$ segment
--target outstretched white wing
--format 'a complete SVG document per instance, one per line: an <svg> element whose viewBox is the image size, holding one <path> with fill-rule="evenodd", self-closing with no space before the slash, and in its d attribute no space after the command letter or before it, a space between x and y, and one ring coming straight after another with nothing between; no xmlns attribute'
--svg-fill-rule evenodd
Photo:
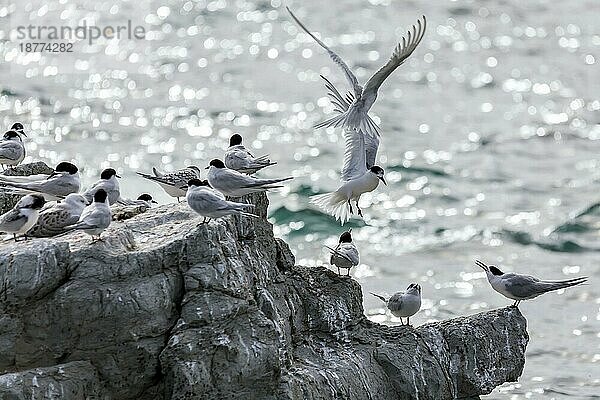
<svg viewBox="0 0 600 400"><path fill-rule="evenodd" d="M359 84L357 79L348 66L339 56L328 47L305 27L291 11L287 6L286 8L296 23L309 35L323 48L326 50L330 57L337 65L341 67L348 81L353 89L355 97L360 97L362 93L363 89Z"/></svg>
<svg viewBox="0 0 600 400"><path fill-rule="evenodd" d="M412 26L412 28L397 46L388 62L375 73L367 82L364 89L364 96L367 97L367 93L376 94L379 88L386 78L398 67L403 64L406 59L413 53L423 38L426 28L426 20L425 16L422 16L422 21L417 19L417 24Z"/></svg>

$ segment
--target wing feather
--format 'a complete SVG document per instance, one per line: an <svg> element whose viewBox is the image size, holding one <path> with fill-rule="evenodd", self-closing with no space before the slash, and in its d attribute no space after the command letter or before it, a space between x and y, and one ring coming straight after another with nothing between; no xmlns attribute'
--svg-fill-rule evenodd
<svg viewBox="0 0 600 400"><path fill-rule="evenodd" d="M292 12L287 6L286 8L296 23L310 36L324 49L325 49L330 57L343 71L350 85L353 89L356 97L360 97L362 93L362 88L359 84L357 79L348 66L341 58L312 33L306 28Z"/></svg>
<svg viewBox="0 0 600 400"><path fill-rule="evenodd" d="M365 173L367 164L365 146L365 136L354 130L344 130L345 146L344 160L341 177L342 181L348 181L360 177Z"/></svg>
<svg viewBox="0 0 600 400"><path fill-rule="evenodd" d="M368 81L365 86L364 91L365 96L369 93L375 94L381 85L390 74L398 67L403 64L408 57L412 54L419 44L424 36L426 28L426 19L423 14L422 19L417 20L417 24L412 26L412 30L409 30L408 34L404 36L402 40L397 46L388 62L375 73Z"/></svg>

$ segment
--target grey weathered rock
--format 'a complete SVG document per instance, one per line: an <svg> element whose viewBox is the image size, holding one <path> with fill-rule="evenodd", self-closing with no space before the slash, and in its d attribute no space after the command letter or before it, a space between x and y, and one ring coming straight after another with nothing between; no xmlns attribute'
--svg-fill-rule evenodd
<svg viewBox="0 0 600 400"><path fill-rule="evenodd" d="M389 327L373 323L364 318L360 285L325 269L294 266L294 259L286 243L273 237L271 225L263 218L230 217L204 224L184 203L161 206L122 222L114 222L104 235L105 241L92 244L87 234L75 232L58 238L0 243L0 375L0 399L48 398L39 394L62 389L62 399L333 399L337 398L410 399L451 399L485 394L504 381L515 381L522 371L527 340L526 321L517 309L511 307L418 327ZM257 206L256 213L266 216L266 195L249 197Z"/></svg>

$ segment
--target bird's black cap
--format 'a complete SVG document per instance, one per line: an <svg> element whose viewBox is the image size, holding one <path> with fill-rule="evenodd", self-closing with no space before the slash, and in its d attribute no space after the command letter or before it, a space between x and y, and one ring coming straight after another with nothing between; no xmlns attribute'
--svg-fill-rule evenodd
<svg viewBox="0 0 600 400"><path fill-rule="evenodd" d="M73 164L69 162L61 162L56 166L55 171L58 172L67 172L70 174L74 174L78 172L78 168Z"/></svg>
<svg viewBox="0 0 600 400"><path fill-rule="evenodd" d="M117 174L116 170L112 168L106 168L108 169L104 169L101 174L101 179L107 180L114 176L119 177Z"/></svg>
<svg viewBox="0 0 600 400"><path fill-rule="evenodd" d="M13 130L10 130L4 133L4 138L7 139L13 138L20 137L19 133Z"/></svg>
<svg viewBox="0 0 600 400"><path fill-rule="evenodd" d="M94 197L94 202L100 202L102 203L106 201L107 197L108 196L106 191L103 189L99 189L95 192Z"/></svg>
<svg viewBox="0 0 600 400"><path fill-rule="evenodd" d="M192 179L188 181L188 187L191 186L198 186L196 187L203 186L210 186L207 180L193 179Z"/></svg>
<svg viewBox="0 0 600 400"><path fill-rule="evenodd" d="M24 130L24 126L19 122L15 122L11 127L11 130L18 131L22 131Z"/></svg>
<svg viewBox="0 0 600 400"><path fill-rule="evenodd" d="M505 274L495 266L490 266L489 269L492 274L498 276Z"/></svg>
<svg viewBox="0 0 600 400"><path fill-rule="evenodd" d="M230 137L230 142L229 144L230 146L239 145L242 143L242 136L238 134L235 134Z"/></svg>
<svg viewBox="0 0 600 400"><path fill-rule="evenodd" d="M218 168L225 168L225 167L224 163L221 160L217 159L213 159L210 163L209 165Z"/></svg>
<svg viewBox="0 0 600 400"><path fill-rule="evenodd" d="M384 169L376 165L375 165L370 168L370 171L376 174L383 173L384 173Z"/></svg>
<svg viewBox="0 0 600 400"><path fill-rule="evenodd" d="M45 202L45 198L41 195L33 194L32 196L31 194L32 200L32 201L28 207L26 208L36 209L40 209L44 206Z"/></svg>
<svg viewBox="0 0 600 400"><path fill-rule="evenodd" d="M138 200L149 201L153 201L153 199L151 195L146 193L142 194L136 199Z"/></svg>
<svg viewBox="0 0 600 400"><path fill-rule="evenodd" d="M350 230L341 234L339 239L339 243L350 243L352 242L351 231L352 230Z"/></svg>

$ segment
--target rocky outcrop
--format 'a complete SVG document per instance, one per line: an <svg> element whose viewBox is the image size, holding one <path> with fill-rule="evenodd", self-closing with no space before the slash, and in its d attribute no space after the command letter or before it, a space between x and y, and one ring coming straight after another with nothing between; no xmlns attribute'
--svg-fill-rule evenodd
<svg viewBox="0 0 600 400"><path fill-rule="evenodd" d="M0 399L338 399L451 399L484 395L503 382L516 380L522 372L527 341L526 322L517 308L510 307L418 327L384 326L370 322L363 315L361 288L357 282L321 268L306 268L294 265L294 258L285 242L273 237L271 225L265 220L267 200L263 194L251 197L261 218L230 217L204 224L184 203L163 205L121 222L114 222L104 234L104 242L91 243L89 236L76 232L58 238L0 243Z"/></svg>

